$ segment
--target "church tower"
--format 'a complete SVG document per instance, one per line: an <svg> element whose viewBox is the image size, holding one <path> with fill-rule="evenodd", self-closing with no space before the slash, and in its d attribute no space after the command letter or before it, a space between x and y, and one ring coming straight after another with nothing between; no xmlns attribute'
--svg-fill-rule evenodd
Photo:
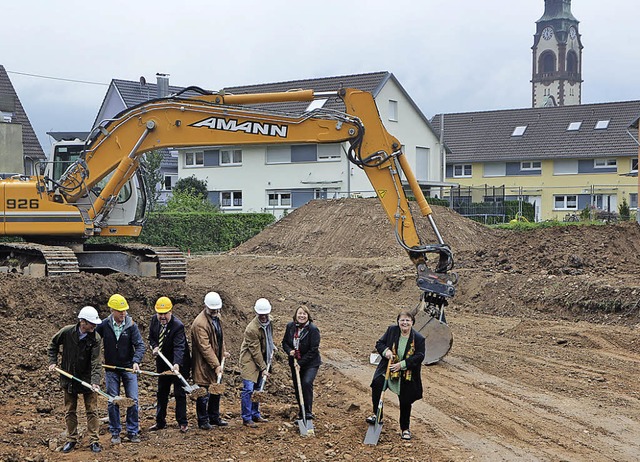
<svg viewBox="0 0 640 462"><path fill-rule="evenodd" d="M534 36L532 76L532 107L576 105L581 104L581 91L582 45L578 27L579 21L571 14L571 0L545 0L545 8L543 16L536 22L536 32Z"/></svg>

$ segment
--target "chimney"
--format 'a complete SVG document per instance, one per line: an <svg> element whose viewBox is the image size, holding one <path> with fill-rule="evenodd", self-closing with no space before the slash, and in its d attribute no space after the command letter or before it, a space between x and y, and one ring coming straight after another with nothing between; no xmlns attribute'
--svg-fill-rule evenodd
<svg viewBox="0 0 640 462"><path fill-rule="evenodd" d="M156 73L157 81L157 98L161 98L165 97L169 95L169 74Z"/></svg>

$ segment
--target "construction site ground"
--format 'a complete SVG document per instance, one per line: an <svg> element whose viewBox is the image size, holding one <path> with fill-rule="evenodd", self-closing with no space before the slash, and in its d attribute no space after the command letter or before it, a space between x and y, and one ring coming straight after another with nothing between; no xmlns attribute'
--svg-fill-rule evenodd
<svg viewBox="0 0 640 462"><path fill-rule="evenodd" d="M423 368L424 398L413 406L410 443L399 439L397 398L387 393L386 417L378 446L363 445L367 425L364 420L371 410L369 385L374 368L368 361L374 344L401 308L414 308L419 296L413 265L396 241L389 221L376 199L314 201L300 208L239 247L223 254L190 256L186 282L86 274L47 279L0 275L0 452L2 461L183 461L188 460L281 461L637 461L640 457L640 292L639 277L640 229L636 223L561 227L522 232L489 229L438 206L433 213L442 236L454 251L460 282L445 315L454 335L453 350L439 363ZM170 404L168 428L158 432L146 431L154 422L155 378L140 376L140 408L141 442L112 446L106 420L106 400L100 400L102 454L91 454L85 434L78 449L66 455L56 451L64 442L63 403L57 375L47 372L47 347L52 335L63 325L73 323L80 307L89 304L98 308L102 317L109 315L105 304L112 293L121 293L130 301L130 312L146 337L155 299L168 295L175 303L174 312L188 327L201 309L204 294L214 289L222 294L226 342L231 354L223 381L227 387L220 406L230 426L206 431L197 429L194 404L189 401L190 432L180 434ZM286 324L299 304L309 305L322 335L321 352L324 361L315 383L315 437L301 437L294 417L297 411L286 359L279 354L266 387L268 399L261 407L270 421L252 429L241 426L237 358L244 328L252 316L253 302L263 296L273 302L274 334L279 345ZM424 242L436 243L427 219L415 218ZM142 368L153 369L153 358L147 353ZM85 431L86 420L82 410L79 416L81 433Z"/></svg>

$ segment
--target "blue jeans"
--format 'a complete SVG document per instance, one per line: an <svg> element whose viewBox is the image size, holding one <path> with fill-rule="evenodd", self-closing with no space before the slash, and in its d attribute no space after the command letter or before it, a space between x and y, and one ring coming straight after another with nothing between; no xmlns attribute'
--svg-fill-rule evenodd
<svg viewBox="0 0 640 462"><path fill-rule="evenodd" d="M253 420L261 417L259 409L259 402L252 402L251 399L253 391L258 388L258 384L251 381L243 379L243 388L241 392L241 415L244 422L249 422Z"/></svg>
<svg viewBox="0 0 640 462"><path fill-rule="evenodd" d="M139 432L138 391L137 376L133 373L118 371L106 371L105 375L106 393L112 396L116 396L120 394L120 385L122 382L125 392L125 396L134 400L134 405L127 408L126 415L126 430L128 435L137 435ZM112 435L119 435L122 429L120 418L120 410L118 405L108 402L109 429Z"/></svg>

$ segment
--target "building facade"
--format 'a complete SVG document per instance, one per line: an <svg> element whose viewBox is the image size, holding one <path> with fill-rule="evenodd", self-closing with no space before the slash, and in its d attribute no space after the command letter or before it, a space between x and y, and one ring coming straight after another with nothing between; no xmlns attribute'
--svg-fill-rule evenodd
<svg viewBox="0 0 640 462"><path fill-rule="evenodd" d="M638 131L632 126L640 113L640 101L625 102L451 114L433 117L433 127L442 133L444 141L451 150L447 160L447 180L457 183L459 187L456 200L470 202L523 199L535 205L537 220L554 219L562 220L567 214L578 213L586 208L596 211L616 212L624 198L632 209L637 209L638 197L637 171L638 167Z"/></svg>

